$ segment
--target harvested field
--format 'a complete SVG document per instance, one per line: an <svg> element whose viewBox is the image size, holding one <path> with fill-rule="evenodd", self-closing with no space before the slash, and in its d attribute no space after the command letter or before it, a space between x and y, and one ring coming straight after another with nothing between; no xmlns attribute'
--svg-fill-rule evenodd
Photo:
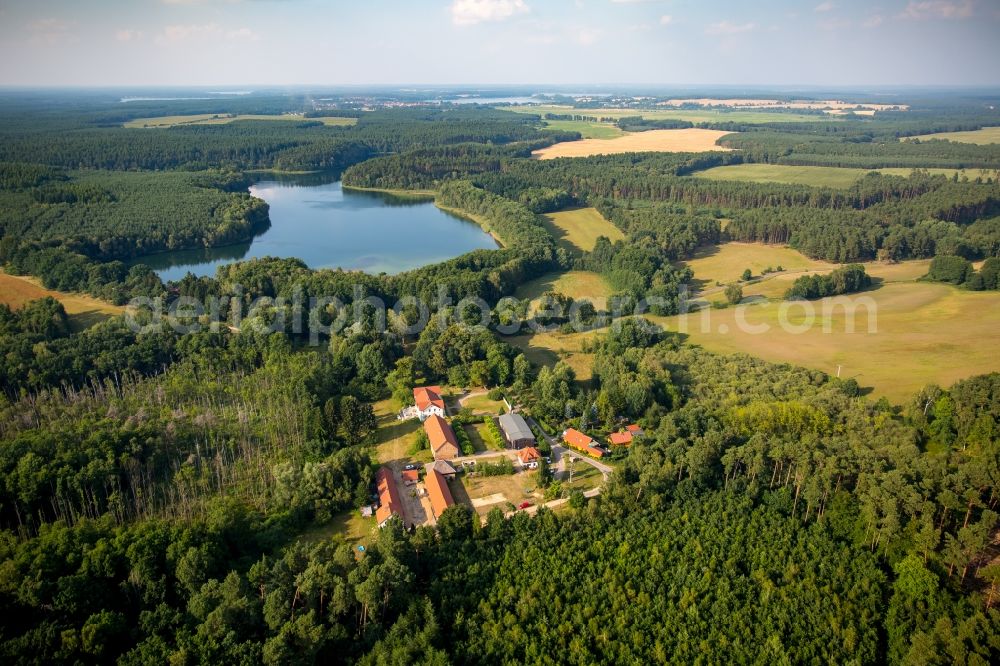
<svg viewBox="0 0 1000 666"><path fill-rule="evenodd" d="M551 159L561 157L583 157L595 155L616 154L634 152L700 152L729 150L716 144L720 138L733 132L695 128L679 129L654 130L629 134L613 139L585 139L578 141L564 142L532 152L533 156L542 159Z"/></svg>

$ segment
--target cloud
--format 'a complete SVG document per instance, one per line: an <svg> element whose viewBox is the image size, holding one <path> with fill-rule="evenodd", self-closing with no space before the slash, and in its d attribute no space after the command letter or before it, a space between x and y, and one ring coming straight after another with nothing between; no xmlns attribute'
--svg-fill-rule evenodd
<svg viewBox="0 0 1000 666"><path fill-rule="evenodd" d="M115 34L116 40L124 42L137 41L143 38L144 34L142 31L131 29L120 29Z"/></svg>
<svg viewBox="0 0 1000 666"><path fill-rule="evenodd" d="M834 9L836 6L833 2L825 1L815 7L813 11L820 13L828 12Z"/></svg>
<svg viewBox="0 0 1000 666"><path fill-rule="evenodd" d="M589 28L581 28L576 31L575 40L580 44L584 46L590 46L599 40L601 34L600 30Z"/></svg>
<svg viewBox="0 0 1000 666"><path fill-rule="evenodd" d="M957 2L946 0L929 0L917 1L911 0L899 17L916 20L933 18L952 19L964 19L972 16L975 3L974 0L964 0Z"/></svg>
<svg viewBox="0 0 1000 666"><path fill-rule="evenodd" d="M884 17L880 15L874 15L869 17L862 22L862 27L869 29L875 28L881 25L884 21Z"/></svg>
<svg viewBox="0 0 1000 666"><path fill-rule="evenodd" d="M671 24L673 21L673 16L664 14L660 17L659 21L660 25L664 25L665 26Z"/></svg>
<svg viewBox="0 0 1000 666"><path fill-rule="evenodd" d="M452 23L461 26L472 25L482 22L505 20L516 15L529 12L531 8L522 0L454 0L451 6Z"/></svg>
<svg viewBox="0 0 1000 666"><path fill-rule="evenodd" d="M756 27L756 24L752 22L741 24L735 24L729 21L721 21L723 22L713 23L706 28L705 33L709 35L729 35L753 31Z"/></svg>
<svg viewBox="0 0 1000 666"><path fill-rule="evenodd" d="M217 23L209 23L205 24L177 25L165 26L162 33L155 39L158 44L174 44L197 40L234 41L255 41L260 37L249 28L244 27L231 30L223 30Z"/></svg>

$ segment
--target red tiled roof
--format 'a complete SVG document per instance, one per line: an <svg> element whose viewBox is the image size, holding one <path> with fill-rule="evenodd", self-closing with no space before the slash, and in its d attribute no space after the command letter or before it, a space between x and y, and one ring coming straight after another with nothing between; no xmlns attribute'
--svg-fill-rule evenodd
<svg viewBox="0 0 1000 666"><path fill-rule="evenodd" d="M460 449L454 432L449 424L443 418L433 413L424 422L424 428L429 440L431 451L436 459L450 459L459 456Z"/></svg>
<svg viewBox="0 0 1000 666"><path fill-rule="evenodd" d="M390 469L386 467L381 467L376 474L377 488L380 501L380 505L376 512L376 520L380 525L393 515L397 515L402 516L402 507L396 484Z"/></svg>
<svg viewBox="0 0 1000 666"><path fill-rule="evenodd" d="M447 481L443 475L435 469L431 469L425 477L425 484L435 517L439 518L446 508L455 504L449 488Z"/></svg>
<svg viewBox="0 0 1000 666"><path fill-rule="evenodd" d="M517 455L523 464L541 458L541 455L537 448L533 447L526 447L526 448L519 450Z"/></svg>
<svg viewBox="0 0 1000 666"><path fill-rule="evenodd" d="M432 405L437 406L444 411L445 405L440 393L440 387L435 386L413 388L413 392L415 404L420 411L423 411Z"/></svg>
<svg viewBox="0 0 1000 666"><path fill-rule="evenodd" d="M639 425L635 424L631 424L626 426L626 430L634 435L643 434L643 429Z"/></svg>
<svg viewBox="0 0 1000 666"><path fill-rule="evenodd" d="M572 447L577 449L584 450L594 442L592 438L577 430L572 428L569 428L563 434L563 440Z"/></svg>
<svg viewBox="0 0 1000 666"><path fill-rule="evenodd" d="M622 432L612 433L609 437L610 443L617 445L627 445L631 444L633 440L633 436L632 432L625 431L627 432Z"/></svg>
<svg viewBox="0 0 1000 666"><path fill-rule="evenodd" d="M587 453L594 457L599 458L603 457L605 455L603 450L594 446L588 446L586 450Z"/></svg>
<svg viewBox="0 0 1000 666"><path fill-rule="evenodd" d="M401 474L404 482L410 482L415 483L419 481L419 470L404 470Z"/></svg>

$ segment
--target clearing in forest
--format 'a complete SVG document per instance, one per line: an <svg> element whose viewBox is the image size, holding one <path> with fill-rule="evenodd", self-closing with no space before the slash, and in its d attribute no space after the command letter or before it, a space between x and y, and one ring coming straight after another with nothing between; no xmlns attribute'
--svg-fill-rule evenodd
<svg viewBox="0 0 1000 666"><path fill-rule="evenodd" d="M979 130L952 132L945 132L904 138L903 141L917 139L923 141L937 139L963 143L970 143L983 145L990 144L1000 144L1000 127L985 127Z"/></svg>
<svg viewBox="0 0 1000 666"><path fill-rule="evenodd" d="M599 309L605 308L607 298L612 294L612 289L604 277L598 273L587 271L566 271L546 274L522 285L516 290L515 295L518 299L528 299L533 303L543 294L551 291L565 295L575 300L580 299L587 299Z"/></svg>
<svg viewBox="0 0 1000 666"><path fill-rule="evenodd" d="M742 274L748 268L754 277L760 277L766 268L776 269L779 265L787 273L801 273L805 271L831 270L837 266L827 262L810 259L798 251L787 246L771 245L760 243L730 242L719 245L700 247L691 258L681 264L693 270L696 289L710 289L719 283L724 284L739 281Z"/></svg>
<svg viewBox="0 0 1000 666"><path fill-rule="evenodd" d="M606 123L576 120L546 120L544 123L546 129L579 132L584 139L609 139L622 136L625 133L615 125L610 123Z"/></svg>
<svg viewBox="0 0 1000 666"><path fill-rule="evenodd" d="M625 239L624 233L617 227L607 220L594 208L575 208L544 215L544 224L549 233L555 237L557 244L571 252L590 251L594 248L598 237L604 236L613 242Z"/></svg>
<svg viewBox="0 0 1000 666"><path fill-rule="evenodd" d="M81 330L106 319L124 312L125 308L82 294L55 291L43 287L37 279L32 277L10 275L0 271L0 303L7 305L14 309L18 309L30 301L50 296L61 302L74 329Z"/></svg>
<svg viewBox="0 0 1000 666"><path fill-rule="evenodd" d="M193 114L133 119L123 124L125 128L162 128L185 125L227 124L235 121L252 120L307 121L318 121L329 126L347 126L356 124L357 118L339 117L326 117L306 118L301 114L280 114L274 115L252 114Z"/></svg>
<svg viewBox="0 0 1000 666"><path fill-rule="evenodd" d="M781 165L777 164L740 164L717 167L694 173L690 177L729 181L768 183L795 184L819 187L849 188L867 173L873 170L853 168ZM970 181L979 178L997 178L996 170L931 168L923 170L935 174L942 174L950 177L957 173L960 178L967 177ZM909 177L914 170L907 168L883 168L874 170L887 175Z"/></svg>
<svg viewBox="0 0 1000 666"><path fill-rule="evenodd" d="M695 128L675 129L653 130L628 134L614 139L585 139L577 141L562 142L533 152L533 156L542 159L551 159L561 157L579 157L636 152L697 152L730 150L715 143L722 137L733 132Z"/></svg>
<svg viewBox="0 0 1000 666"><path fill-rule="evenodd" d="M746 353L773 362L784 362L817 369L832 375L842 366L842 377L854 377L862 387L873 387L875 397L884 396L897 403L905 402L924 386L931 383L947 386L960 379L1000 369L1000 361L992 341L1000 324L1000 292L969 292L947 285L917 282L895 282L859 295L873 299L877 310L877 333L868 333L866 310L860 308L855 318L855 331L849 333L843 307L830 312L830 333L823 332L822 308L827 299L812 302L816 315L815 323L802 334L784 330L778 324L782 304L773 301L751 306L710 311L709 330L702 330L700 313L688 314L687 329L689 341L719 353ZM765 334L752 334L741 329L736 316L741 316L749 325L767 324L770 328ZM680 319L676 317L649 317L671 331L680 331ZM803 307L788 305L788 320L793 324L804 323L805 317Z"/></svg>

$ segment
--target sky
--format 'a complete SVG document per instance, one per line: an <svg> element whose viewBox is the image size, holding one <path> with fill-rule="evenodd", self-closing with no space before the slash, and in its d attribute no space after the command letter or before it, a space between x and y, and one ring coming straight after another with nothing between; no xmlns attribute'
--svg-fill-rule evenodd
<svg viewBox="0 0 1000 666"><path fill-rule="evenodd" d="M496 84L805 85L1000 85L1000 0L479 0L0 0L0 85L146 86Z"/></svg>

